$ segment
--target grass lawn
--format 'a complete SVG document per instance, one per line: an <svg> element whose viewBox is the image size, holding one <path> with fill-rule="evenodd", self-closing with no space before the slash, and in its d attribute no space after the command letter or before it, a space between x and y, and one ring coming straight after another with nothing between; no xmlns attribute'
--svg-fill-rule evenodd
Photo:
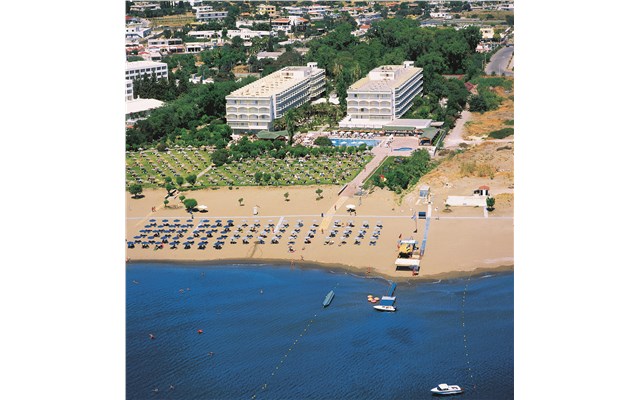
<svg viewBox="0 0 640 400"><path fill-rule="evenodd" d="M276 159L267 156L228 164L208 170L196 183L197 188L232 186L278 185L282 186L326 184L343 184L352 180L372 158L371 153L361 154L322 155L317 157ZM162 153L154 151L136 152L127 153L126 161L127 167L126 177L127 185L138 182L146 188L161 187L165 186L165 175L174 178L178 175L184 177L191 173L200 174L211 166L209 155L206 151L180 149ZM256 172L268 173L272 176L269 181L256 182L255 177ZM274 176L277 171L282 175L277 181Z"/></svg>

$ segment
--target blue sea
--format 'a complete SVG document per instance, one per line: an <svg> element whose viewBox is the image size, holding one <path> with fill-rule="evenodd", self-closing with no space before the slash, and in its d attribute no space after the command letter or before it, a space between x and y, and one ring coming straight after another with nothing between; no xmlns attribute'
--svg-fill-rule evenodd
<svg viewBox="0 0 640 400"><path fill-rule="evenodd" d="M287 265L188 265L157 263L127 264L126 387L127 399L430 399L430 389L440 383L457 384L466 389L466 393L452 398L477 399L512 399L514 395L514 273L498 273L475 277L433 282L398 282L395 313L375 311L367 300L369 294L380 297L386 294L390 283L383 279L359 277L342 271L291 267ZM321 307L325 296L333 288L336 297L328 308Z"/></svg>

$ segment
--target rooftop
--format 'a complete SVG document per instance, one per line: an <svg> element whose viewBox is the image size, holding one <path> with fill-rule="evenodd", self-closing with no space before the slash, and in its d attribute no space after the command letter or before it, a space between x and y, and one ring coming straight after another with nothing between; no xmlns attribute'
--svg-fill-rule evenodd
<svg viewBox="0 0 640 400"><path fill-rule="evenodd" d="M321 69L304 66L290 66L281 69L261 79L230 93L227 97L268 97L281 92L297 84L305 79L310 75L312 71L320 71Z"/></svg>
<svg viewBox="0 0 640 400"><path fill-rule="evenodd" d="M367 76L357 81L349 87L349 90L368 91L390 91L399 87L416 74L418 73L422 73L422 68L400 65L384 65L371 70ZM393 73L394 77L380 77L382 75L389 72Z"/></svg>
<svg viewBox="0 0 640 400"><path fill-rule="evenodd" d="M128 70L132 69L147 68L153 68L163 66L167 66L167 64L165 63L150 61L135 61L131 62L126 62L126 69Z"/></svg>
<svg viewBox="0 0 640 400"><path fill-rule="evenodd" d="M126 101L126 114L134 113L139 112L145 111L161 107L164 103L162 101L154 99L146 99L138 98L130 101Z"/></svg>

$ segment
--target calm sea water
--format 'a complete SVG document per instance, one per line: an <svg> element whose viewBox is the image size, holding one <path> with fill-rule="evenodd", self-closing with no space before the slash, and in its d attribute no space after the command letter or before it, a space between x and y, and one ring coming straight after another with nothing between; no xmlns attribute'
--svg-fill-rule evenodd
<svg viewBox="0 0 640 400"><path fill-rule="evenodd" d="M514 398L513 273L500 274L430 283L399 283L396 291L398 311L394 313L376 312L367 301L367 294L382 297L390 284L383 279L367 279L340 272L271 265L185 266L171 264L140 263L127 265L126 388L128 399L430 399L430 389L440 383L458 384L468 390L456 399L509 399ZM331 288L337 293L330 307L322 308L322 302Z"/></svg>

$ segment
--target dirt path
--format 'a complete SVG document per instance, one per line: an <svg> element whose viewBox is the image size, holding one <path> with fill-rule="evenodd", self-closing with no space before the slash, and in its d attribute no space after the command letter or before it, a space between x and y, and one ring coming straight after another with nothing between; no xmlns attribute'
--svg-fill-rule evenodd
<svg viewBox="0 0 640 400"><path fill-rule="evenodd" d="M453 148L457 147L462 143L472 144L476 144L481 143L481 140L471 141L463 139L463 135L465 131L465 124L472 116L471 112L465 110L461 112L461 116L456 122L455 126L445 138L444 141L444 148Z"/></svg>

